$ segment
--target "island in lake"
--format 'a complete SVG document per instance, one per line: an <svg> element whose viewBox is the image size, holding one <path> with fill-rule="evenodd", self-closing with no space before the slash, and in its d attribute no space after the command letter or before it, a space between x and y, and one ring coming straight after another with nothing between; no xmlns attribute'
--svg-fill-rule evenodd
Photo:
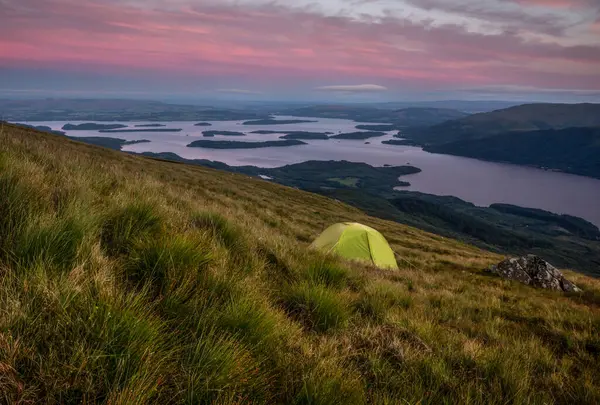
<svg viewBox="0 0 600 405"><path fill-rule="evenodd" d="M203 136L206 137L214 137L215 135L228 136L245 136L245 134L241 132L233 131L216 130L213 130L209 131L203 131Z"/></svg>
<svg viewBox="0 0 600 405"><path fill-rule="evenodd" d="M201 122L194 124L194 126L212 126L212 124L207 122Z"/></svg>
<svg viewBox="0 0 600 405"><path fill-rule="evenodd" d="M314 140L325 140L329 139L328 133L315 132L299 131L294 132L289 132L285 135L280 137L280 139L293 139Z"/></svg>
<svg viewBox="0 0 600 405"><path fill-rule="evenodd" d="M307 143L297 140L279 140L275 141L253 142L231 141L218 141L198 140L186 145L189 147L196 147L212 149L250 149L272 147L282 147L291 146L304 145Z"/></svg>
<svg viewBox="0 0 600 405"><path fill-rule="evenodd" d="M369 131L359 132L344 133L332 136L330 137L335 139L356 140L362 140L370 138L383 136L387 135L383 132Z"/></svg>
<svg viewBox="0 0 600 405"><path fill-rule="evenodd" d="M364 124L362 125L358 125L354 128L361 130L372 131L392 131L396 129L396 126L391 124Z"/></svg>
<svg viewBox="0 0 600 405"><path fill-rule="evenodd" d="M257 120L247 121L242 124L245 125L283 125L294 124L309 123L318 122L313 120L306 120L294 119L286 120L266 119Z"/></svg>
<svg viewBox="0 0 600 405"><path fill-rule="evenodd" d="M407 139L393 139L389 140L383 141L380 143L385 144L393 145L406 146L419 146L418 143L413 140Z"/></svg>
<svg viewBox="0 0 600 405"><path fill-rule="evenodd" d="M282 131L264 130L258 130L250 132L252 134L272 134L287 133L283 131Z"/></svg>
<svg viewBox="0 0 600 405"><path fill-rule="evenodd" d="M72 131L77 130L107 130L125 128L127 127L127 125L119 124L105 124L89 123L75 124L67 123L61 128L64 130L68 130Z"/></svg>
<svg viewBox="0 0 600 405"><path fill-rule="evenodd" d="M97 132L104 133L122 133L151 132L180 132L183 130L180 128L153 128L149 129L106 129L100 130Z"/></svg>
<svg viewBox="0 0 600 405"><path fill-rule="evenodd" d="M164 124L154 123L150 123L152 124L142 124L134 125L134 127L140 127L144 128L145 127L149 128L158 127L166 127L166 125Z"/></svg>

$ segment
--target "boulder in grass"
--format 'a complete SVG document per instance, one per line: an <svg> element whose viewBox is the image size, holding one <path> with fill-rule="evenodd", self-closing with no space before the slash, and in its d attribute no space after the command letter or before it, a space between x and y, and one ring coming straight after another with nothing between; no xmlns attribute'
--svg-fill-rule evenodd
<svg viewBox="0 0 600 405"><path fill-rule="evenodd" d="M515 280L519 281L525 284L540 288L568 292L577 292L581 291L577 286L565 278L561 272L549 263L534 254L521 257L507 259L487 269L488 271L498 275L503 278Z"/></svg>

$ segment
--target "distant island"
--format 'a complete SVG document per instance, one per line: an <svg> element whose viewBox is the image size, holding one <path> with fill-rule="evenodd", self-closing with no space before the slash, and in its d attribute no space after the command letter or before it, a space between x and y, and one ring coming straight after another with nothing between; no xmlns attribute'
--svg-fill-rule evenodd
<svg viewBox="0 0 600 405"><path fill-rule="evenodd" d="M325 140L329 139L328 133L314 132L298 131L296 132L290 132L285 135L280 137L280 139L293 139L314 140Z"/></svg>
<svg viewBox="0 0 600 405"><path fill-rule="evenodd" d="M275 141L253 142L231 141L216 141L198 140L186 145L189 147L196 147L214 149L250 149L272 147L282 147L291 146L304 145L307 143L297 140L281 140Z"/></svg>
<svg viewBox="0 0 600 405"><path fill-rule="evenodd" d="M258 130L250 132L252 134L286 134L286 136L280 138L287 139L324 139L328 135L332 135L334 132L320 132L298 131L284 131L262 130ZM302 135L306 135L306 138L298 137ZM312 134L319 137L311 138ZM292 135L291 137L287 137L287 135Z"/></svg>
<svg viewBox="0 0 600 405"><path fill-rule="evenodd" d="M194 126L212 126L212 124L207 122L201 122L194 124Z"/></svg>
<svg viewBox="0 0 600 405"><path fill-rule="evenodd" d="M151 124L142 124L134 125L134 127L146 127L150 128L155 127L163 127L167 126L165 124L153 123Z"/></svg>
<svg viewBox="0 0 600 405"><path fill-rule="evenodd" d="M273 134L286 133L282 131L264 130L258 130L250 132L252 134Z"/></svg>
<svg viewBox="0 0 600 405"><path fill-rule="evenodd" d="M366 124L368 125L362 124L364 125L358 125L354 128L361 130L372 131L392 131L396 129L396 126L391 124L384 124L380 125L376 124Z"/></svg>
<svg viewBox="0 0 600 405"><path fill-rule="evenodd" d="M92 123L74 124L68 123L61 128L68 131L81 130L107 130L125 128L127 127L127 125L119 124L102 124Z"/></svg>
<svg viewBox="0 0 600 405"><path fill-rule="evenodd" d="M369 131L364 132L358 132L344 133L332 136L330 137L335 139L356 140L362 140L377 137L385 136L386 134L383 132Z"/></svg>
<svg viewBox="0 0 600 405"><path fill-rule="evenodd" d="M413 140L407 139L391 139L393 140L388 140L380 142L383 144L395 145L404 146L419 146L418 143Z"/></svg>
<svg viewBox="0 0 600 405"><path fill-rule="evenodd" d="M245 125L281 125L294 124L309 123L318 122L313 120L304 120L294 119L286 120L266 119L257 120L247 121L242 124Z"/></svg>
<svg viewBox="0 0 600 405"><path fill-rule="evenodd" d="M214 137L215 135L228 136L245 136L245 134L241 132L233 131L212 130L210 131L203 131L203 136L206 137Z"/></svg>
<svg viewBox="0 0 600 405"><path fill-rule="evenodd" d="M104 133L124 133L147 132L181 132L182 130L183 129L171 128L153 128L151 129L113 129L115 130L107 129L100 130L97 132Z"/></svg>

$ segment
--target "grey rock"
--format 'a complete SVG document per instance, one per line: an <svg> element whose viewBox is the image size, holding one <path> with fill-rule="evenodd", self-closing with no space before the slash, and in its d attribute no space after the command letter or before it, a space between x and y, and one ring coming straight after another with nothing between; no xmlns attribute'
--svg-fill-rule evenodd
<svg viewBox="0 0 600 405"><path fill-rule="evenodd" d="M569 292L577 292L581 291L577 286L565 278L561 272L549 263L534 254L521 257L515 258L510 258L488 268L487 271L497 274L503 278L516 280L528 285L540 288Z"/></svg>

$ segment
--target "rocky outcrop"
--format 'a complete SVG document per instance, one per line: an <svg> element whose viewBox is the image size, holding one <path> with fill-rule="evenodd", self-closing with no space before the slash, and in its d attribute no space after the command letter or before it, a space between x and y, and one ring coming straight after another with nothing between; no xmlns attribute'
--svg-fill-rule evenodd
<svg viewBox="0 0 600 405"><path fill-rule="evenodd" d="M525 284L540 288L569 292L576 292L581 291L577 286L565 278L561 272L549 263L537 256L533 255L528 255L522 257L506 259L496 265L492 265L487 271L497 274L503 278L517 280Z"/></svg>

